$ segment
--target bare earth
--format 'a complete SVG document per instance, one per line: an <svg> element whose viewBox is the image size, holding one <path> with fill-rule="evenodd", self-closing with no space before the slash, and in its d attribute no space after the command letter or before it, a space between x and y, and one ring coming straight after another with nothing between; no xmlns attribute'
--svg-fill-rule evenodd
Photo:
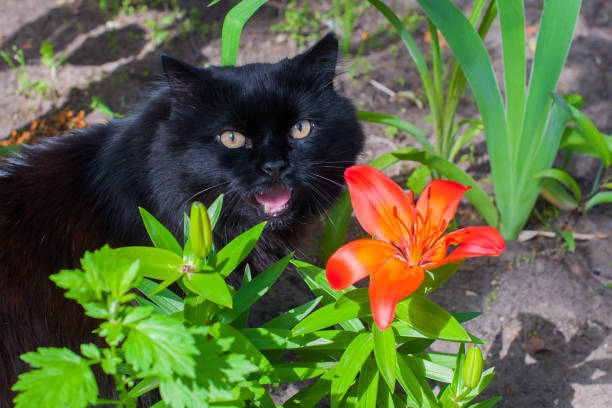
<svg viewBox="0 0 612 408"><path fill-rule="evenodd" d="M441 289L431 297L451 312L480 311L484 314L467 325L472 332L489 343L483 347L487 360L496 367L497 376L482 397L503 396L500 407L568 407L595 408L612 407L612 291L602 285L612 282L612 205L601 205L585 217L577 213L561 212L559 216L549 215L547 225L533 218L527 228L545 230L570 228L577 233L593 234L589 239L577 241L574 254L563 248L561 239L539 237L523 243L511 242L500 258L471 260ZM29 99L15 93L16 77L6 64L0 60L0 139L40 117L61 109L86 110L89 124L103 120L103 115L88 108L91 97L97 96L116 112L128 113L131 105L145 98L151 82L160 79L159 54L163 51L197 65L220 62L220 23L229 6L228 0L207 9L203 0L179 1L185 10L195 6L200 10L199 25L207 24L207 34L198 29L181 36L172 34L167 42L155 48L152 43L152 29L143 22L161 18L163 7L132 15L114 16L110 25L94 1L22 0L1 0L0 5L0 49L9 52L13 43L24 49L30 78L48 80L55 90L52 96L43 99L32 94ZM559 85L559 93L581 93L587 104L584 111L604 134L612 131L612 0L584 0L570 56ZM353 98L358 108L396 114L429 131L424 112L412 99L392 98L372 85L374 79L394 92L411 91L422 98L417 74L409 56L392 33L382 33L375 46L366 46L363 55L371 62L371 69L351 80L347 74L339 76L337 86L344 94ZM243 33L238 63L277 60L302 50L286 36L269 32L270 26L282 20L281 1L258 11ZM253 317L254 323L311 298L298 277L290 270ZM388 138L383 127L367 125L368 143L361 162L396 148L416 144L404 134ZM486 178L488 168L483 135L476 139L471 158L461 164L490 191ZM53 43L56 53L71 53L54 78L38 58L41 41ZM598 163L586 157L574 157L570 169L583 188L590 188ZM528 38L534 42L543 0L527 0ZM382 17L371 11L360 17L353 42L356 46L363 31L373 32ZM499 28L493 27L487 41L498 74L502 73ZM468 204L461 206L460 224L482 223ZM477 116L471 98L466 95L458 116L465 119ZM406 5L415 5L414 0L395 1L391 5L401 13ZM292 384L277 394L279 402L297 389ZM400 180L406 180L399 166L388 171ZM425 24L421 24L414 36L423 43ZM317 250L314 246L303 255L316 260ZM539 211L550 214L550 207L539 202ZM453 350L454 346L440 345L436 350Z"/></svg>

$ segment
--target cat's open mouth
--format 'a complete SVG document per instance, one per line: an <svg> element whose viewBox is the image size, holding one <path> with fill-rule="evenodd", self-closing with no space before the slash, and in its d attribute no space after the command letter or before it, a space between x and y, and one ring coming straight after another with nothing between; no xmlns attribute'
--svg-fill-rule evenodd
<svg viewBox="0 0 612 408"><path fill-rule="evenodd" d="M255 194L255 200L260 206L265 216L272 217L278 217L288 209L292 193L291 188L278 184L266 190Z"/></svg>

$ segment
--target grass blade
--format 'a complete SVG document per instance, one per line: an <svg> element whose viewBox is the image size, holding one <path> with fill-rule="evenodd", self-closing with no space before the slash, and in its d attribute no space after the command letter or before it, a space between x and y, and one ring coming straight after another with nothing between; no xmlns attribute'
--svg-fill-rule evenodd
<svg viewBox="0 0 612 408"><path fill-rule="evenodd" d="M266 0L243 0L228 12L225 18L222 29L222 38L221 65L225 66L236 64L238 49L243 26L256 11L268 1Z"/></svg>

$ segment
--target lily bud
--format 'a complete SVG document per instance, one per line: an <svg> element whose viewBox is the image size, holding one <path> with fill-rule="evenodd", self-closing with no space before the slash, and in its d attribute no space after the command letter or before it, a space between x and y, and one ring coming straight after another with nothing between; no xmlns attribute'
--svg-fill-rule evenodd
<svg viewBox="0 0 612 408"><path fill-rule="evenodd" d="M190 218L190 239L193 252L199 258L205 259L212 247L212 231L209 217L205 206L199 202L192 203Z"/></svg>
<svg viewBox="0 0 612 408"><path fill-rule="evenodd" d="M482 369L483 361L481 350L477 347L473 347L468 350L463 371L463 381L465 385L471 389L476 387L480 381L482 373Z"/></svg>

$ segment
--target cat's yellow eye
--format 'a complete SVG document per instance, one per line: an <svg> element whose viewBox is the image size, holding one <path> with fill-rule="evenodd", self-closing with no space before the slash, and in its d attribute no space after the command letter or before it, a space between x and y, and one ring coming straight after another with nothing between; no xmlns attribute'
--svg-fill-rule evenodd
<svg viewBox="0 0 612 408"><path fill-rule="evenodd" d="M311 133L312 127L312 123L308 120L301 120L297 122L297 123L293 125L290 131L290 136L295 139L302 139L306 137Z"/></svg>
<svg viewBox="0 0 612 408"><path fill-rule="evenodd" d="M219 139L223 145L227 147L232 149L239 148L245 146L247 141L246 137L242 134L236 131L230 130L222 132L219 136Z"/></svg>

